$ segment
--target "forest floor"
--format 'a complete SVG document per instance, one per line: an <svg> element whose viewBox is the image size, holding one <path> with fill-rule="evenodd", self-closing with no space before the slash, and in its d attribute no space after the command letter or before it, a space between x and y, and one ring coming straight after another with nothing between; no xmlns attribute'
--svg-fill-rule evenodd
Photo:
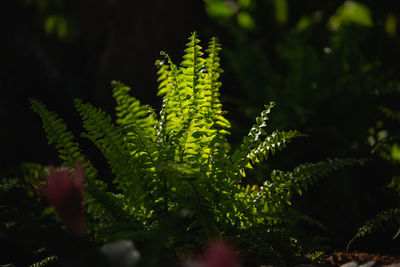
<svg viewBox="0 0 400 267"><path fill-rule="evenodd" d="M359 265L365 264L374 260L375 264L369 266L385 266L394 264L399 263L395 267L400 266L400 255L395 256L376 254L371 253L355 252L348 253L346 252L334 252L324 256L320 261L311 263L316 266L322 266L320 267L327 266L325 267L334 266L341 266L347 263L351 262L355 262Z"/></svg>

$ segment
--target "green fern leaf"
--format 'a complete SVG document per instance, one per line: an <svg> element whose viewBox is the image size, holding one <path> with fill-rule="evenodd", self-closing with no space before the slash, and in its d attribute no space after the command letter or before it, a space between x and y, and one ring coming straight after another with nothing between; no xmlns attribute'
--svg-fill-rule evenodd
<svg viewBox="0 0 400 267"><path fill-rule="evenodd" d="M117 103L116 109L116 113L117 117L116 123L126 126L132 127L135 131L146 137L154 143L155 137L155 131L154 127L156 124L156 119L154 113L150 107L141 105L139 100L129 95L131 88L117 81L112 81L113 91L113 95Z"/></svg>
<svg viewBox="0 0 400 267"><path fill-rule="evenodd" d="M301 195L303 190L307 190L310 185L314 184L317 180L319 178L328 176L336 170L344 168L342 167L363 163L364 160L348 158L344 159L339 159L330 159L323 161L315 163L310 163L302 164L297 167L291 172L273 171L271 175L271 179L273 183L282 185L282 187L291 192L297 192Z"/></svg>
<svg viewBox="0 0 400 267"><path fill-rule="evenodd" d="M101 110L87 103L83 105L82 101L77 99L75 105L83 120L83 125L87 132L84 136L90 139L98 148L106 158L110 166L112 171L117 176L114 180L118 188L124 192L126 197L136 200L140 199L144 195L146 195L146 186L150 173L143 171L149 168L146 166L151 156L143 151L130 149L129 142L135 143L131 137L129 141L125 138L121 128L115 126L111 121L111 117Z"/></svg>
<svg viewBox="0 0 400 267"><path fill-rule="evenodd" d="M267 135L266 131L264 130L268 119L268 115L275 104L271 101L270 105L265 105L265 110L261 112L261 116L256 118L256 122L251 129L248 135L243 138L243 142L238 150L236 150L232 158L233 164L234 174L240 173L245 178L245 168L253 168L254 165L267 159L270 153L273 154L277 151L285 147L288 142L294 137L305 136L296 131L282 132L278 131L274 131L271 135Z"/></svg>
<svg viewBox="0 0 400 267"><path fill-rule="evenodd" d="M74 166L76 160L80 160L83 161L78 144L74 140L73 134L67 130L66 124L53 112L47 110L43 103L37 100L31 99L30 100L32 110L36 112L42 118L43 128L47 136L48 141L49 145L54 143L56 148L59 153L60 158L70 167Z"/></svg>
<svg viewBox="0 0 400 267"><path fill-rule="evenodd" d="M220 95L219 90L222 84L219 80L220 75L224 71L220 67L220 63L219 52L221 51L221 47L216 38L212 38L206 51L208 55L205 66L207 72L205 76L205 81L206 87L208 87L211 92L210 99L211 109L214 115L222 115L222 105L219 100ZM222 125L226 125L229 129L229 122L223 119Z"/></svg>
<svg viewBox="0 0 400 267"><path fill-rule="evenodd" d="M368 221L362 226L357 230L357 232L349 242L347 246L347 252L351 245L357 240L365 236L373 233L380 229L385 231L389 225L398 227L400 224L400 209L398 208L388 210L384 211L376 215L376 217ZM400 228L394 236L393 239L395 239L399 234Z"/></svg>
<svg viewBox="0 0 400 267"><path fill-rule="evenodd" d="M300 196L304 190L307 190L309 186L316 182L318 178L327 176L336 170L348 166L358 164L364 162L361 160L348 158L346 159L329 159L325 161L314 163L301 164L292 171L288 172L278 170L274 170L271 174L270 179L266 180L260 189L260 193L265 200L262 205L261 211L267 214L272 214L274 219L281 217L277 214L281 214L286 208L292 204L291 201L294 193L297 192Z"/></svg>
<svg viewBox="0 0 400 267"><path fill-rule="evenodd" d="M111 193L106 192L107 188L106 184L100 180L96 179L97 175L97 171L85 158L81 153L81 150L78 145L74 140L73 134L67 130L67 126L62 119L58 118L56 114L46 109L45 105L38 100L30 99L31 106L32 110L36 112L41 117L43 125L49 144L53 144L54 143L61 159L64 160L64 164L73 169L76 160L80 161L85 171L85 202L88 207L88 212L93 216L97 218L105 218L99 214L109 214L115 218L122 217L124 213L121 206L115 201Z"/></svg>
<svg viewBox="0 0 400 267"><path fill-rule="evenodd" d="M169 90L169 86L168 79L170 75L170 69L168 64L164 64L166 63L162 60L157 60L155 64L158 69L157 73L158 77L157 81L159 82L158 90L157 95L162 97L167 94ZM159 54L163 55L166 53L162 52Z"/></svg>

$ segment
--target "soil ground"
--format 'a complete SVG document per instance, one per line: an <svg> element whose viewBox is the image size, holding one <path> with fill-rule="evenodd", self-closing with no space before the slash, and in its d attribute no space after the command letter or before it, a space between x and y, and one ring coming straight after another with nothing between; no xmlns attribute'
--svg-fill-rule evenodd
<svg viewBox="0 0 400 267"><path fill-rule="evenodd" d="M326 255L318 262L313 262L318 266L341 266L341 265L352 261L356 261L360 264L365 263L369 261L375 261L379 267L379 265L383 266L392 264L396 263L400 263L400 255L384 255L368 253L358 252L353 252L349 253L345 252L335 252Z"/></svg>

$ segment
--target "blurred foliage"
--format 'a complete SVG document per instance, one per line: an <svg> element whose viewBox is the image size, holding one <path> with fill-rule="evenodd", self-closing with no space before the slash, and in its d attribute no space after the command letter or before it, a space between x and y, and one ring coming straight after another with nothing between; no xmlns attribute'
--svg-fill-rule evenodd
<svg viewBox="0 0 400 267"><path fill-rule="evenodd" d="M0 266L7 266L94 266L104 267L109 266L106 259L100 252L91 238L87 236L84 238L75 236L70 234L65 230L65 226L56 214L55 210L39 193L38 184L44 182L45 176L49 174L50 167L45 167L35 163L22 163L6 171L0 173L0 249L2 252L0 255Z"/></svg>
<svg viewBox="0 0 400 267"><path fill-rule="evenodd" d="M227 1L205 0L206 9L211 17L215 18L228 31L220 38L230 40L224 44L227 69L225 78L233 90L238 89L246 96L243 100L231 99L249 118L258 113L259 106L267 99L280 103L279 118L274 119L272 123L279 128L291 127L298 128L307 133L325 132L334 138L342 141L341 149L346 152L352 147L359 147L366 125L375 120L375 98L388 88L399 86L395 68L386 62L391 57L399 54L387 54L395 51L384 49L395 45L388 36L393 36L395 31L396 16L392 13L387 14L386 27L380 21L375 24L369 6L353 1L323 1L329 8L323 9L324 5L307 5L294 14L289 13L299 6L293 1ZM239 21L241 12L245 12L251 19L254 31L250 33ZM319 113L335 120L322 119ZM213 9L220 10L230 10L223 14ZM331 125L325 125L323 121L331 121Z"/></svg>
<svg viewBox="0 0 400 267"><path fill-rule="evenodd" d="M392 124L386 121L381 125L376 125L379 121L383 122L377 109L378 105L393 106L397 103L396 98L389 96L388 92L396 92L400 88L398 63L400 59L399 38L397 32L400 11L393 1L343 1L335 0L313 1L278 0L258 0L243 1L230 1L204 0L206 10L216 23L215 30L224 44L225 72L223 76L225 87L230 89L229 96L223 100L229 107L233 131L240 132L260 110L263 102L271 100L278 104L270 124L274 129L295 128L312 138L296 145L291 156L279 157L262 167L263 171L251 173L249 179L259 183L263 174L276 166L293 166L300 160L319 160L328 154L337 156L350 155L370 157L371 143L383 138ZM329 228L333 246L345 246L352 233L348 229L354 227L386 206L393 206L393 196L381 190L389 181L392 171L386 163L375 158L366 168L341 172L338 176L313 191L310 197L297 200L295 204L307 214L319 217ZM238 22L241 12L245 12L250 16L254 26L248 29ZM215 4L231 11L223 16L211 12L208 8ZM388 156L396 155L396 147L392 146ZM331 213L340 207L340 218ZM315 205L315 199L320 199L319 205ZM342 235L332 234L340 230Z"/></svg>
<svg viewBox="0 0 400 267"><path fill-rule="evenodd" d="M385 160L389 162L392 167L396 176L392 177L390 182L387 186L387 188L392 189L399 198L396 202L394 208L380 212L373 218L364 223L361 227L358 228L356 233L348 243L347 250L357 240L368 235L378 232L393 232L393 239L396 239L400 234L400 178L399 174L400 152L400 136L398 128L396 128L381 130L375 135L378 137L374 140L374 136L370 136L369 140L372 147L372 153L377 154ZM399 123L400 121L400 112L397 112L385 107L379 107L379 110L387 117ZM378 126L383 126L382 121L379 121ZM369 132L374 133L374 128L371 128ZM395 132L390 135L389 131Z"/></svg>
<svg viewBox="0 0 400 267"><path fill-rule="evenodd" d="M43 32L47 35L52 36L60 41L76 41L79 35L79 29L77 25L76 19L69 13L68 3L63 0L16 0L19 5L23 8L27 9L31 9L36 15L36 23L42 28Z"/></svg>
<svg viewBox="0 0 400 267"><path fill-rule="evenodd" d="M338 30L340 27L353 24L369 27L373 26L373 23L369 9L369 8L364 5L354 1L347 1L337 9L335 15L331 16L329 20L329 27L333 30Z"/></svg>
<svg viewBox="0 0 400 267"><path fill-rule="evenodd" d="M32 163L23 163L0 174L0 212L0 246L2 253L0 259L0 264L7 264L12 262L18 266L28 266L43 259L44 257L49 256L49 252L42 249L43 242L47 237L37 238L45 231L52 231L57 224L55 213L53 208L43 208L47 206L35 191L35 186L33 181L41 181L44 177L46 170L42 166Z"/></svg>

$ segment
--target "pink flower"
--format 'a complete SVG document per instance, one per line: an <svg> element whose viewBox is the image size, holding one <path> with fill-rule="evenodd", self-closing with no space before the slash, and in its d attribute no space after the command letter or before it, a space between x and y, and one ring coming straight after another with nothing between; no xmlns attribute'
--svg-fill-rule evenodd
<svg viewBox="0 0 400 267"><path fill-rule="evenodd" d="M203 262L203 266L206 267L235 267L239 266L237 257L235 252L232 246L227 243L223 241L216 241L212 243L211 243L204 257Z"/></svg>
<svg viewBox="0 0 400 267"><path fill-rule="evenodd" d="M47 183L46 185L40 185L39 190L43 195L55 208L60 218L71 233L82 236L84 233L84 217L82 209L84 172L80 163L76 161L75 166L75 176L73 179L67 169L54 169L50 171L50 175L46 177Z"/></svg>

